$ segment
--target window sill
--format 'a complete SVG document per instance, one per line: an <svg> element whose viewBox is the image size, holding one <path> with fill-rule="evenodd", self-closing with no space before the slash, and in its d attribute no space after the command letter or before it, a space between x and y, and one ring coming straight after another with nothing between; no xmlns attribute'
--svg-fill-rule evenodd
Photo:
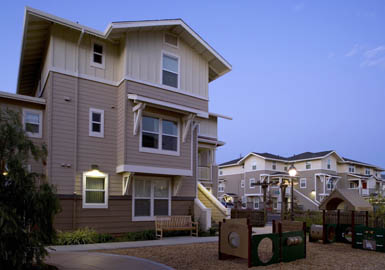
<svg viewBox="0 0 385 270"><path fill-rule="evenodd" d="M178 152L173 151L169 151L156 149L140 147L139 151L142 152L147 153L158 154L165 155L176 156L180 156L179 150Z"/></svg>
<svg viewBox="0 0 385 270"><path fill-rule="evenodd" d="M108 205L106 204L87 204L83 203L82 208L87 209L85 208L94 209L107 209L108 207Z"/></svg>
<svg viewBox="0 0 385 270"><path fill-rule="evenodd" d="M105 65L103 64L99 64L91 61L90 66L96 68L105 70L103 69L105 69Z"/></svg>
<svg viewBox="0 0 385 270"><path fill-rule="evenodd" d="M134 222L143 221L155 221L155 216L139 216L137 217L132 217L132 221ZM168 215L164 217L170 216L171 215Z"/></svg>
<svg viewBox="0 0 385 270"><path fill-rule="evenodd" d="M31 138L37 138L41 139L42 138L42 134L38 133L39 134L35 134L30 132L26 132L26 135Z"/></svg>

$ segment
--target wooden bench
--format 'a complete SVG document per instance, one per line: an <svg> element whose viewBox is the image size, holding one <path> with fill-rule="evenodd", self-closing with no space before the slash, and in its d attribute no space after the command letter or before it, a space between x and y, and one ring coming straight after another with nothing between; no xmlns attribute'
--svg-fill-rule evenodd
<svg viewBox="0 0 385 270"><path fill-rule="evenodd" d="M158 239L162 239L163 235L163 231L175 231L186 230L191 231L191 236L198 236L198 224L197 222L193 222L191 216L156 216L155 219L155 224L156 238Z"/></svg>

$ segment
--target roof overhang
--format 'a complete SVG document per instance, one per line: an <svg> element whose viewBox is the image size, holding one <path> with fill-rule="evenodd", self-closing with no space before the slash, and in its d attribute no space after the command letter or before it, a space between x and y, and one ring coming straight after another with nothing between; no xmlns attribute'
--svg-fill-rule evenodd
<svg viewBox="0 0 385 270"><path fill-rule="evenodd" d="M233 119L232 117L220 114L211 112L209 112L209 116L218 117L216 118L221 118L229 120L233 120Z"/></svg>
<svg viewBox="0 0 385 270"><path fill-rule="evenodd" d="M221 146L225 145L225 142L217 140L218 139L209 139L201 137L198 137L198 142L203 143L209 144L217 146Z"/></svg>
<svg viewBox="0 0 385 270"><path fill-rule="evenodd" d="M20 101L37 104L41 105L45 105L46 104L46 100L42 98L33 97L29 96L16 94L7 92L0 91L0 98L4 98L9 99Z"/></svg>
<svg viewBox="0 0 385 270"><path fill-rule="evenodd" d="M27 94L31 92L36 88L41 70L50 33L50 26L53 24L58 24L72 29L87 34L111 41L118 42L123 34L130 31L168 31L178 36L194 49L195 51L208 61L209 67L209 81L213 81L228 72L232 69L231 65L192 29L181 19L152 20L144 21L115 22L108 25L104 32L61 18L56 16L30 7L26 7L25 12L22 44L17 85L17 93L22 94Z"/></svg>

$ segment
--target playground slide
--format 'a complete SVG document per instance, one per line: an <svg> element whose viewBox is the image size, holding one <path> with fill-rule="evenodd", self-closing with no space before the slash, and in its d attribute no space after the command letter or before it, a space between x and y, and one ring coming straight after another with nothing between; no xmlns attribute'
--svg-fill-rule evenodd
<svg viewBox="0 0 385 270"><path fill-rule="evenodd" d="M230 218L231 213L231 209L229 209L223 206L217 198L202 185L202 184L198 183L198 199L202 202L204 206L211 209L211 214L212 220L216 222L217 223L223 220L224 219Z"/></svg>

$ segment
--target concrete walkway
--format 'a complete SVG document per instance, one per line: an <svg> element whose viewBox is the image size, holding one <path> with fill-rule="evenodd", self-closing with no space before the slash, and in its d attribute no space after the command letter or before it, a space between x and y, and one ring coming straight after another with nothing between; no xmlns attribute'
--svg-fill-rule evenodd
<svg viewBox="0 0 385 270"><path fill-rule="evenodd" d="M118 270L129 269L152 270L170 270L174 269L163 264L162 264L145 259L128 256L101 253L79 252L51 252L45 261L48 264L56 266L60 270L87 270L91 269L96 270Z"/></svg>
<svg viewBox="0 0 385 270"><path fill-rule="evenodd" d="M158 246L174 245L187 244L202 243L215 242L219 241L217 236L211 237L196 237L184 236L182 237L172 237L164 238L161 240L136 241L128 242L119 242L105 243L95 244L75 245L57 246L53 246L49 247L51 253L52 252L86 251L114 249L131 248Z"/></svg>

